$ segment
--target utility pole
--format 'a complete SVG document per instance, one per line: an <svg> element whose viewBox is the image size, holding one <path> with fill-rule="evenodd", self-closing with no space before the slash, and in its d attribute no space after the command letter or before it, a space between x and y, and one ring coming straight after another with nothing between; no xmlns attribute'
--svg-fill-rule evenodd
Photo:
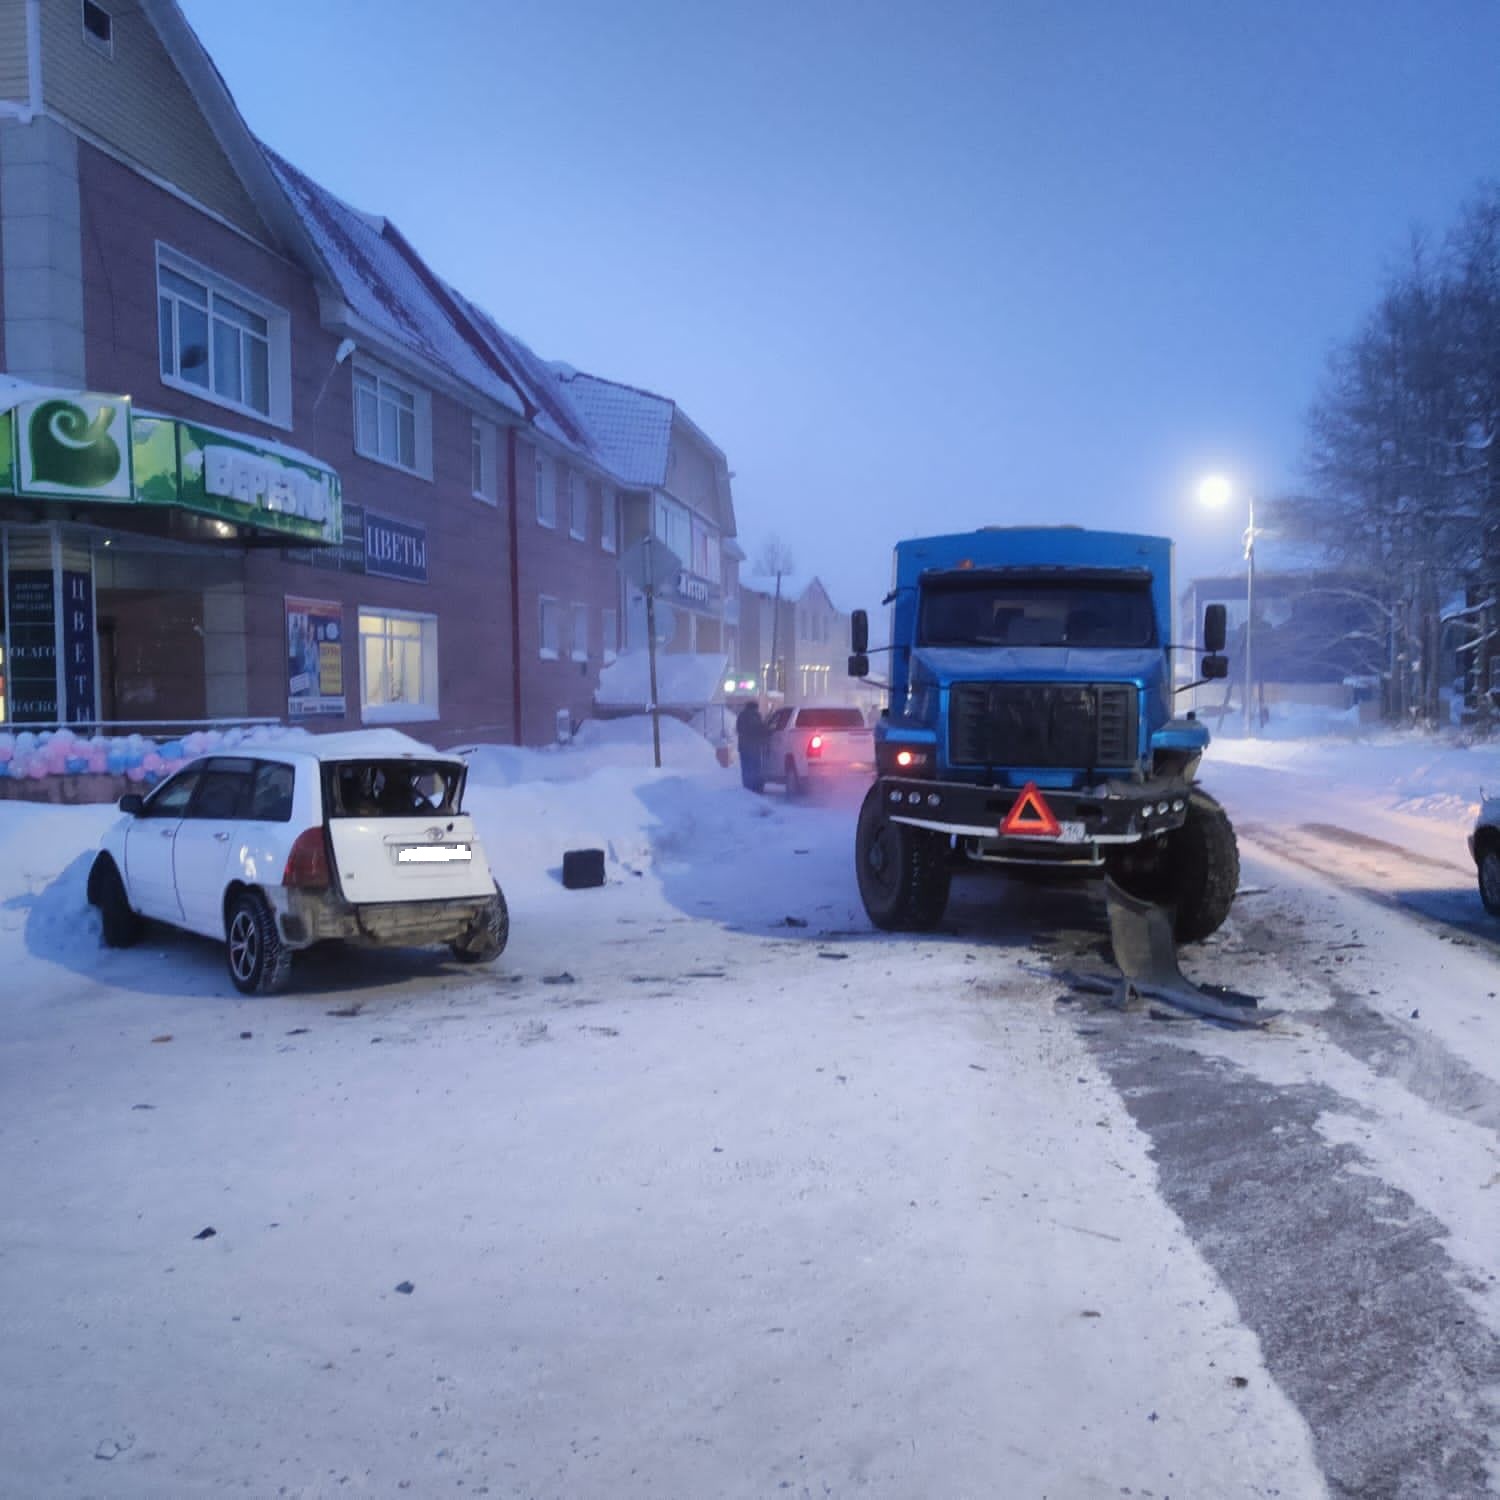
<svg viewBox="0 0 1500 1500"><path fill-rule="evenodd" d="M1254 591L1254 549L1255 539L1254 498L1252 494L1249 498L1249 522L1245 537L1245 552L1247 563L1247 608L1245 646L1245 733L1247 738L1254 736L1252 700L1253 684L1252 658Z"/></svg>
<svg viewBox="0 0 1500 1500"><path fill-rule="evenodd" d="M657 675L655 608L655 573L654 540L649 534L645 539L645 563L644 574L648 647L649 690L653 737L654 767L659 770L662 764L660 734Z"/></svg>

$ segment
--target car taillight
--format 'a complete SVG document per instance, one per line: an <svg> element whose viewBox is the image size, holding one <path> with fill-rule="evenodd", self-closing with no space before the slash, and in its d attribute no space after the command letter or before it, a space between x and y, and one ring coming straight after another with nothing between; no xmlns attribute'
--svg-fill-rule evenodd
<svg viewBox="0 0 1500 1500"><path fill-rule="evenodd" d="M326 889L332 880L326 834L322 827L312 827L300 834L294 842L288 856L281 882L283 886L307 889Z"/></svg>
<svg viewBox="0 0 1500 1500"><path fill-rule="evenodd" d="M814 734L809 741L807 749L807 755L811 758L815 758L821 755L823 747L823 736Z"/></svg>

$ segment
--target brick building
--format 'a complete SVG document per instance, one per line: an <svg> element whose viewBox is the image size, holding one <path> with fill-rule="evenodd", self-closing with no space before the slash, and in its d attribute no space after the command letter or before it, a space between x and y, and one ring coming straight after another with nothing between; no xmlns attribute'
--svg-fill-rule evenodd
<svg viewBox="0 0 1500 1500"><path fill-rule="evenodd" d="M673 491L672 480L623 471L594 404L574 400L577 387L626 390L544 361L430 269L391 222L347 205L257 142L173 0L46 0L0 6L0 371L0 723L142 725L252 718L292 720L327 729L398 723L435 742L551 739L559 715L582 718L627 629L618 559L635 516ZM709 452L716 527L705 574L733 543L733 517L723 456L669 403L667 465ZM723 601L695 612L724 632Z"/></svg>

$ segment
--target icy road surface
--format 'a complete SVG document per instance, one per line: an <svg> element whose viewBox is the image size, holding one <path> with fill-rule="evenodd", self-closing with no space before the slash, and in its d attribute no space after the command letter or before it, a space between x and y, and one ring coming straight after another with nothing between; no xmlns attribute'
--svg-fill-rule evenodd
<svg viewBox="0 0 1500 1500"><path fill-rule="evenodd" d="M233 994L213 946L157 929L131 953L103 952L81 896L89 851L109 810L0 807L0 1265L7 1293L0 1321L0 1493L42 1495L947 1496L1463 1496L1499 1493L1494 1474L1500 1167L1500 975L1488 945L1246 837L1245 895L1221 936L1183 958L1191 976L1252 991L1287 1013L1264 1034L1110 1012L1069 993L1056 971L1099 961L1103 911L1089 893L962 880L943 932L922 941L872 934L853 890L851 798L808 807L753 797L674 738L667 772L640 772L617 753L572 762L482 753L470 798L513 908L512 948L482 976L423 954L309 956L290 995L251 1001ZM1210 778L1243 823L1270 824L1264 768L1237 764ZM609 886L569 894L554 877L563 848L608 842ZM1326 796L1315 821L1341 823Z"/></svg>

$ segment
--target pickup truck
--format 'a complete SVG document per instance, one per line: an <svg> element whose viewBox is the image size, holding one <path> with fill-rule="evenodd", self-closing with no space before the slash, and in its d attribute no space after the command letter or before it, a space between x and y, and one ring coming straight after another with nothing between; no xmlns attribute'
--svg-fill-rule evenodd
<svg viewBox="0 0 1500 1500"><path fill-rule="evenodd" d="M811 786L844 776L873 775L875 767L874 736L857 707L805 705L778 709L768 720L764 780L784 783L788 797L796 798L806 793Z"/></svg>

